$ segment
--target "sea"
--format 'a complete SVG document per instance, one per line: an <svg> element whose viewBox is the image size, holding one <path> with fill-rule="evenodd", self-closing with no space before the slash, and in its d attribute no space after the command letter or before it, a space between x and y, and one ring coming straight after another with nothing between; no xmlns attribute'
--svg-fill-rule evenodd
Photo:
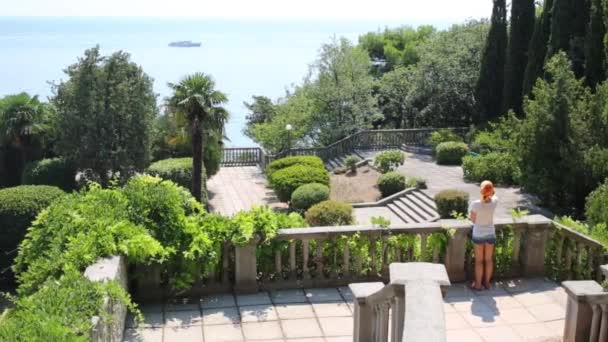
<svg viewBox="0 0 608 342"><path fill-rule="evenodd" d="M86 49L99 45L103 55L121 50L129 53L133 62L139 64L147 74L153 78L159 106L170 93L167 82L177 82L187 74L198 72L210 73L215 79L217 88L228 95L229 101L226 106L231 116L226 128L226 146L247 147L257 145L242 133L247 112L243 102L250 101L253 95L264 95L276 100L295 84L300 83L317 58L320 47L336 38L344 37L356 43L359 36L367 32L405 25L433 24L441 29L452 23L422 23L415 20L315 20L309 19L291 20L215 19L193 18L111 17L0 17L0 96L22 92L39 95L43 100L52 95L50 84L67 78L63 69L77 61ZM195 48L168 47L169 42L185 40L201 42L201 47Z"/></svg>

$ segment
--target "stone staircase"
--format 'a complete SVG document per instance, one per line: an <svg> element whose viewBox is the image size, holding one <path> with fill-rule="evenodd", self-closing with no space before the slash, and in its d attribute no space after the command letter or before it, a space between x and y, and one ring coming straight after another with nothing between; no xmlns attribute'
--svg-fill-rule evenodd
<svg viewBox="0 0 608 342"><path fill-rule="evenodd" d="M336 158L328 160L325 163L326 167L330 173L337 169L344 167L346 159L351 156L355 156L361 160L365 159L357 150L350 152L351 153L344 154Z"/></svg>
<svg viewBox="0 0 608 342"><path fill-rule="evenodd" d="M394 199L386 205L391 211L406 223L415 223L432 222L438 220L439 218L434 200L422 191L417 189L410 191L399 197Z"/></svg>

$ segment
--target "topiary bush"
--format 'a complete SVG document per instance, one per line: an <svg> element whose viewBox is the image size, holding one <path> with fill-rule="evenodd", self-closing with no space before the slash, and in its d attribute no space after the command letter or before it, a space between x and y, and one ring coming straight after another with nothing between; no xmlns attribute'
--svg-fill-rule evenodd
<svg viewBox="0 0 608 342"><path fill-rule="evenodd" d="M437 163L441 165L460 165L462 162L462 158L467 155L468 151L468 147L465 143L461 142L444 142L437 146L435 155Z"/></svg>
<svg viewBox="0 0 608 342"><path fill-rule="evenodd" d="M418 177L407 177L406 182L406 188L408 188L427 189L427 187L426 180Z"/></svg>
<svg viewBox="0 0 608 342"><path fill-rule="evenodd" d="M466 215L468 210L468 206L469 196L466 192L458 190L443 190L435 195L434 199L435 199L437 210L441 218L454 218L453 211L459 214Z"/></svg>
<svg viewBox="0 0 608 342"><path fill-rule="evenodd" d="M292 208L302 211L306 211L312 206L318 203L329 199L330 191L329 187L327 185L316 183L309 183L311 184L306 184L299 187L292 193L291 200L291 204Z"/></svg>
<svg viewBox="0 0 608 342"><path fill-rule="evenodd" d="M442 143L447 142L463 142L463 138L459 135L455 133L448 129L440 129L436 131L431 133L430 137L428 138L427 143L432 149L434 154L437 146Z"/></svg>
<svg viewBox="0 0 608 342"><path fill-rule="evenodd" d="M360 161L360 158L356 156L348 156L345 160L345 167L349 169L352 173L356 173L357 171L357 163L361 162Z"/></svg>
<svg viewBox="0 0 608 342"><path fill-rule="evenodd" d="M603 224L608 226L608 180L607 180L593 191L589 195L586 200L585 212L587 220L591 225L598 225Z"/></svg>
<svg viewBox="0 0 608 342"><path fill-rule="evenodd" d="M377 154L374 161L374 166L380 170L380 172L385 173L393 171L399 166L404 164L405 158L405 154L398 150L392 150L388 151L384 151Z"/></svg>
<svg viewBox="0 0 608 342"><path fill-rule="evenodd" d="M153 163L148 167L147 171L150 175L157 176L164 179L173 181L175 183L187 189L191 189L192 185L192 158L187 157L185 158L173 158L161 160ZM202 174L202 203L206 202L207 197L206 184L206 172L203 167Z"/></svg>
<svg viewBox="0 0 608 342"><path fill-rule="evenodd" d="M271 187L276 193L280 201L285 202L289 201L293 192L300 186L311 183L317 183L329 186L329 176L326 170L317 166L301 165L294 165L275 171L269 176L269 183Z"/></svg>
<svg viewBox="0 0 608 342"><path fill-rule="evenodd" d="M268 177L271 177L273 173L279 170L295 165L305 165L318 168L325 169L325 166L323 162L319 157L313 156L292 156L272 161L266 168L266 173Z"/></svg>
<svg viewBox="0 0 608 342"><path fill-rule="evenodd" d="M74 190L76 187L76 183L75 179L76 175L76 168L69 162L62 158L53 158L49 159L44 159L28 163L25 168L22 178L22 184L29 185L51 185L62 189L68 192Z"/></svg>
<svg viewBox="0 0 608 342"><path fill-rule="evenodd" d="M381 193L383 198L392 195L405 189L406 187L406 180L405 176L397 172L389 172L380 176L377 181L377 186Z"/></svg>
<svg viewBox="0 0 608 342"><path fill-rule="evenodd" d="M478 156L465 156L462 160L462 166L464 174L464 178L470 181L477 182L481 182L488 179L497 184L510 185L514 185L518 184L521 174L517 160L510 153L504 153L492 152L487 154Z"/></svg>
<svg viewBox="0 0 608 342"><path fill-rule="evenodd" d="M336 201L328 200L319 203L311 207L305 214L305 218L310 226L333 226L350 225L354 223L353 210L352 206L346 203Z"/></svg>
<svg viewBox="0 0 608 342"><path fill-rule="evenodd" d="M0 190L0 256L0 269L5 269L11 265L15 254L7 255L7 253L16 249L19 245L26 234L28 228L35 219L37 214L66 193L58 188L53 186L39 185L24 185Z"/></svg>

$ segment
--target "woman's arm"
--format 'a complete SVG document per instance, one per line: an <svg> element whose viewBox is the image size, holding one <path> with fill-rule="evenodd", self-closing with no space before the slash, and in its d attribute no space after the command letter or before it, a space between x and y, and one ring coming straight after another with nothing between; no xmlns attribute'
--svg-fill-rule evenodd
<svg viewBox="0 0 608 342"><path fill-rule="evenodd" d="M476 219L477 215L478 214L474 211L471 211L469 215L469 220L473 223L475 224Z"/></svg>

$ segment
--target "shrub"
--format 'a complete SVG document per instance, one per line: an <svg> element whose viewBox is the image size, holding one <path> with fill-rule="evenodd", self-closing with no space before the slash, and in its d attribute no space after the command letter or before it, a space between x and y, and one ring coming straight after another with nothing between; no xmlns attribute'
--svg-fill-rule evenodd
<svg viewBox="0 0 608 342"><path fill-rule="evenodd" d="M43 185L24 185L0 190L0 256L0 269L4 269L10 266L14 258L12 255L7 257L5 253L15 250L23 239L26 234L27 229L35 218L37 214L56 200L65 194L62 190L56 187Z"/></svg>
<svg viewBox="0 0 608 342"><path fill-rule="evenodd" d="M186 157L188 158L173 158L161 160L153 163L149 166L147 172L152 175L168 180L170 180L179 185L187 189L191 189L192 185L192 158ZM202 174L202 203L206 202L207 197L206 184L206 177L205 170L203 167Z"/></svg>
<svg viewBox="0 0 608 342"><path fill-rule="evenodd" d="M404 164L405 158L405 154L398 150L392 150L390 151L386 151L378 153L375 158L374 162L374 166L378 168L382 173L386 173L395 170L399 166Z"/></svg>
<svg viewBox="0 0 608 342"><path fill-rule="evenodd" d="M468 147L465 143L461 142L445 142L438 145L436 149L436 159L438 164L445 165L459 165L462 163L462 159L468 152Z"/></svg>
<svg viewBox="0 0 608 342"><path fill-rule="evenodd" d="M323 184L315 183L309 183L311 184L306 184L299 187L292 193L291 200L291 206L295 209L305 211L315 204L329 199L330 192L329 187Z"/></svg>
<svg viewBox="0 0 608 342"><path fill-rule="evenodd" d="M300 186L311 183L319 183L329 186L329 177L327 171L323 168L315 167L307 165L294 165L273 172L269 178L269 182L272 189L274 189L279 199L283 202L289 201L293 192Z"/></svg>
<svg viewBox="0 0 608 342"><path fill-rule="evenodd" d="M440 144L446 142L462 142L463 140L461 136L455 133L448 129L439 129L438 131L432 132L430 136L427 141L427 143L432 149L435 154L436 147Z"/></svg>
<svg viewBox="0 0 608 342"><path fill-rule="evenodd" d="M441 218L453 218L453 211L459 214L466 215L468 210L468 206L469 196L466 192L458 190L445 190L436 194L434 199L435 199L437 210Z"/></svg>
<svg viewBox="0 0 608 342"><path fill-rule="evenodd" d="M23 177L23 184L38 185L50 185L58 187L68 192L74 190L76 186L75 178L76 174L76 169L68 162L62 158L53 158L49 159L44 159L32 162L27 164L24 170Z"/></svg>
<svg viewBox="0 0 608 342"><path fill-rule="evenodd" d="M608 227L608 180L607 180L593 191L589 195L586 200L585 214L588 221L591 225L595 225L604 224Z"/></svg>
<svg viewBox="0 0 608 342"><path fill-rule="evenodd" d="M266 168L267 177L271 177L273 173L279 170L295 165L305 165L318 168L325 169L325 166L323 162L319 157L313 156L293 156L276 160L270 163Z"/></svg>
<svg viewBox="0 0 608 342"><path fill-rule="evenodd" d="M330 200L319 203L311 207L305 214L305 218L309 225L314 226L336 226L353 224L354 220L353 215L353 210L351 205L344 203Z"/></svg>
<svg viewBox="0 0 608 342"><path fill-rule="evenodd" d="M406 187L406 181L405 176L397 172L389 172L382 175L378 178L377 185L383 197L387 197L405 189Z"/></svg>
<svg viewBox="0 0 608 342"><path fill-rule="evenodd" d="M356 173L357 171L357 163L360 162L360 158L359 158L356 156L350 156L345 159L345 164L346 168L351 169L349 170L353 173Z"/></svg>
<svg viewBox="0 0 608 342"><path fill-rule="evenodd" d="M476 182L480 182L484 180L491 180L495 183L499 184L510 185L518 184L519 179L521 175L518 163L512 155L508 153L491 152L487 154L478 156L465 156L462 160L462 166L465 179Z"/></svg>
<svg viewBox="0 0 608 342"><path fill-rule="evenodd" d="M408 188L427 189L427 187L426 180L418 177L408 177L406 180L406 188Z"/></svg>
<svg viewBox="0 0 608 342"><path fill-rule="evenodd" d="M38 293L21 298L15 302L15 308L8 312L7 316L0 324L0 341L51 341L64 342L87 341L92 326L91 317L101 315L104 304L104 298L109 297L114 303L121 302L127 305L130 310L138 313L128 297L127 293L115 282L93 282L86 279L78 272L73 270L58 280L48 280Z"/></svg>

